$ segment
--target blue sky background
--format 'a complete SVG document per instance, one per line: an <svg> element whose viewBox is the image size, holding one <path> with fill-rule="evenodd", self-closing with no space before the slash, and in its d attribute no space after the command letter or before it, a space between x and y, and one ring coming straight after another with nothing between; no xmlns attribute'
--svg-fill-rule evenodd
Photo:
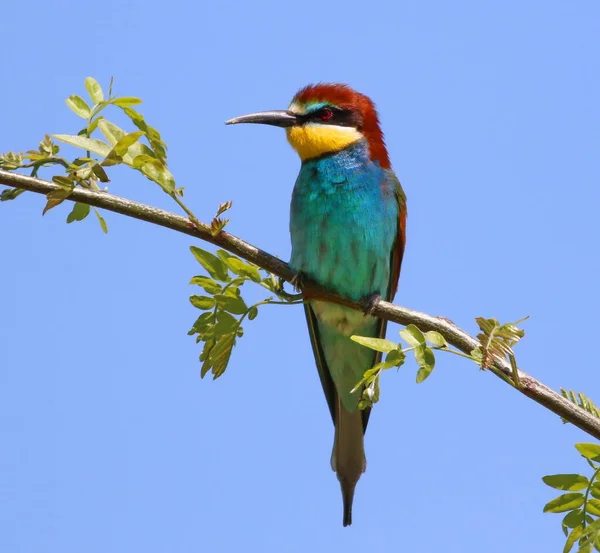
<svg viewBox="0 0 600 553"><path fill-rule="evenodd" d="M340 490L328 463L333 435L300 308L265 308L236 347L228 372L219 381L199 380L198 346L185 334L198 313L187 301L198 266L189 252L191 238L106 212L110 233L103 236L94 219L66 226L64 205L41 217L44 198L30 193L0 207L2 246L0 318L0 546L6 552L100 553L142 551L146 553L265 551L557 551L563 544L559 515L542 515L542 505L556 494L539 480L546 473L587 471L572 445L587 436L465 361L442 355L430 380L416 386L413 364L384 376L381 402L374 411L367 436L368 470L357 487L353 526L343 530ZM531 314L518 355L520 365L550 386L580 389L600 402L597 360L600 174L600 6L597 1L404 2L309 1L289 6L281 2L105 2L101 5L32 1L25 11L14 2L3 7L3 76L0 91L0 151L34 148L45 133L75 133L81 124L63 103L68 94L84 94L83 79L92 74L104 84L114 75L116 94L143 96L141 110L169 143L170 167L199 218L208 221L221 201L234 200L230 231L285 259L289 257L288 205L299 162L278 128L224 127L223 120L251 111L286 107L296 89L312 81L346 81L377 101L393 164L409 197L408 242L397 302L447 318L475 333L474 316L494 316L506 322ZM177 207L150 182L118 167L112 172L111 192L173 210ZM247 289L249 297L260 298L260 290Z"/></svg>

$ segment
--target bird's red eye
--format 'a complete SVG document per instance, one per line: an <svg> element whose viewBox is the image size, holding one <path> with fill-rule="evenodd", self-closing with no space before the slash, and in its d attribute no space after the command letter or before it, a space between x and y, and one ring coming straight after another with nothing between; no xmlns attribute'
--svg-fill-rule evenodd
<svg viewBox="0 0 600 553"><path fill-rule="evenodd" d="M327 108L323 108L320 113L320 118L325 121L329 120L333 117L333 113L331 109Z"/></svg>

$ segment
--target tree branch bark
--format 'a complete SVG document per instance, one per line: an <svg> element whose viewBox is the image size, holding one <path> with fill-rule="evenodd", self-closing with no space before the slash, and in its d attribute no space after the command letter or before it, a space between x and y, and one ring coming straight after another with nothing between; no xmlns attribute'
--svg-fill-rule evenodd
<svg viewBox="0 0 600 553"><path fill-rule="evenodd" d="M214 237L210 232L210 226L203 224L195 225L185 217L107 193L76 188L67 199L74 202L80 202L171 229L216 245L265 269L289 282L295 274L286 263L262 250L224 231ZM476 339L446 319L432 316L387 302L382 300L373 310L372 315L403 325L413 324L423 331L435 330L444 336L448 343L467 354L480 345ZM528 374L519 370L521 388L514 388L595 438L600 440L600 420L579 407ZM0 170L0 184L31 191L44 195L60 188L57 184L40 179ZM329 291L311 282L302 291L311 297L339 303L361 311L361 305ZM495 375L500 377L504 376L512 381L512 368L507 360L494 362Z"/></svg>

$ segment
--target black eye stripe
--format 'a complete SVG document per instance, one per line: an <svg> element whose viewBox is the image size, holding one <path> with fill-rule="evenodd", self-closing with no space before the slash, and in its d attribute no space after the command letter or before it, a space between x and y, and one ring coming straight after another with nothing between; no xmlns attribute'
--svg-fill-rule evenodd
<svg viewBox="0 0 600 553"><path fill-rule="evenodd" d="M351 127L360 128L360 118L359 114L350 110L345 110L332 107L325 107L323 108L311 113L298 115L299 124L302 125L311 122L317 122L324 125L346 126ZM325 109L331 111L332 115L329 119L324 120L322 117Z"/></svg>

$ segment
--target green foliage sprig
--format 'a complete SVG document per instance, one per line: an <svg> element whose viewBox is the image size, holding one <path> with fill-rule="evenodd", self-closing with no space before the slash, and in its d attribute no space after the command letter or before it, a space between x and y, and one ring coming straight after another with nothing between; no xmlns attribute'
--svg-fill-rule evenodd
<svg viewBox="0 0 600 553"><path fill-rule="evenodd" d="M548 502L543 508L544 512L553 513L566 513L562 520L562 527L566 540L563 552L569 553L575 544L578 543L578 553L589 553L593 550L600 551L600 482L598 478L600 471L600 445L592 443L578 443L574 446L594 471L589 478L579 474L559 474L549 475L542 478L545 484L555 489L567 492Z"/></svg>
<svg viewBox="0 0 600 553"><path fill-rule="evenodd" d="M70 95L65 102L76 115L85 120L85 125L76 135L57 134L52 137L86 153L72 160L57 156L61 148L47 135L37 150L31 150L23 154L11 152L0 155L0 168L10 170L31 169L31 176L36 176L41 167L61 166L66 174L53 176L51 180L61 188L47 194L47 203L42 214L61 204L77 186L99 192L99 183L111 182L105 170L120 163L136 170L158 185L184 210L192 224L201 227L199 221L183 201L183 188L177 188L174 178L167 166L167 146L158 130L150 126L141 114L132 107L143 102L138 97L114 97L112 93L113 83L111 78L107 97L98 82L93 77L87 77L84 84L90 99L90 103L77 95ZM198 317L189 333L205 345L200 356L202 377L210 370L215 379L225 371L237 339L243 335L244 330L242 324L245 319L252 320L257 316L259 305L302 303L298 296L287 294L275 276L223 250L218 250L216 255L194 246L191 251L210 276L193 276L191 283L202 288L206 295L192 295L190 303L205 312ZM248 307L240 292L241 286L248 281L254 282L276 295L278 302L272 296ZM120 109L138 130L128 132L107 119L105 110L110 107ZM214 237L221 232L230 220L220 217L233 206L230 201L220 205L210 225L210 232ZM84 220L91 210L89 205L76 202L67 217L67 223ZM0 201L13 200L24 191L10 188L0 193ZM103 232L108 232L106 221L94 207Z"/></svg>
<svg viewBox="0 0 600 553"><path fill-rule="evenodd" d="M167 147L156 129L147 124L143 116L131 107L143 102L137 97L112 97L112 79L106 100L101 86L93 77L86 77L85 84L91 103L76 95L71 95L66 101L67 106L78 116L85 120L85 125L76 135L56 134L52 137L46 136L37 150L30 150L25 153L10 153L0 155L0 168L10 170L31 169L31 176L37 176L41 167L62 166L66 174L52 177L53 182L61 188L49 193L43 214L59 205L78 187L99 191L99 183L110 183L106 168L123 163L139 171L171 195L182 195L182 190L175 189L175 181L167 166ZM139 131L127 132L101 115L107 107L119 107ZM60 148L51 138L85 151L85 154L70 160L58 156ZM88 204L75 203L67 218L68 223L85 219L91 210ZM0 201L14 200L23 190L9 189L0 193ZM107 225L98 210L93 208L103 231L107 232ZM98 133L102 134L104 139L91 136ZM145 138L147 145L140 141Z"/></svg>
<svg viewBox="0 0 600 553"><path fill-rule="evenodd" d="M210 371L215 379L222 375L226 369L237 338L242 336L244 332L242 324L246 318L251 321L258 317L259 307L269 304L288 304L303 303L298 297L284 293L279 280L273 275L248 262L244 261L220 248L215 255L196 246L191 246L191 252L208 274L194 276L189 283L203 288L204 295L192 295L189 302L203 312L196 320L188 334L197 336L195 341L204 343L200 358L202 363L201 376L203 377ZM239 290L247 281L255 283L275 294L280 301L271 296L248 307Z"/></svg>
<svg viewBox="0 0 600 553"><path fill-rule="evenodd" d="M361 380L352 391L356 392L364 386L359 404L360 408L370 407L379 400L379 377L383 371L394 367L399 368L404 364L408 352L412 351L418 367L416 382L421 383L427 379L435 367L435 351L439 350L470 359L485 369L491 367L495 359L508 356L513 367L515 382L518 382L518 373L512 347L526 334L516 326L527 318L521 319L515 323L500 324L497 320L480 317L475 319L482 332L477 337L481 345L468 355L450 347L442 335L435 331L423 332L413 324L409 324L399 332L406 345L401 342L397 344L385 339L357 336L351 336L352 340L364 346L387 355L385 359L366 371Z"/></svg>
<svg viewBox="0 0 600 553"><path fill-rule="evenodd" d="M567 390L563 388L560 388L561 395L576 405L583 409L589 413L593 416L600 419L600 409L596 406L592 400L582 393L580 392L577 393L571 390ZM562 418L563 423L569 423L566 419Z"/></svg>
<svg viewBox="0 0 600 553"><path fill-rule="evenodd" d="M578 553L589 553L593 549L600 552L600 445L593 443L578 443L574 446L594 472L589 478L580 474L556 474L543 477L543 482L552 488L568 492L548 502L544 507L544 512L553 513L565 513L562 522L562 529L567 539L563 551L569 553L575 544L578 543ZM561 395L595 417L600 419L600 411L591 399L583 394L561 388ZM564 423L569 422L562 418Z"/></svg>

